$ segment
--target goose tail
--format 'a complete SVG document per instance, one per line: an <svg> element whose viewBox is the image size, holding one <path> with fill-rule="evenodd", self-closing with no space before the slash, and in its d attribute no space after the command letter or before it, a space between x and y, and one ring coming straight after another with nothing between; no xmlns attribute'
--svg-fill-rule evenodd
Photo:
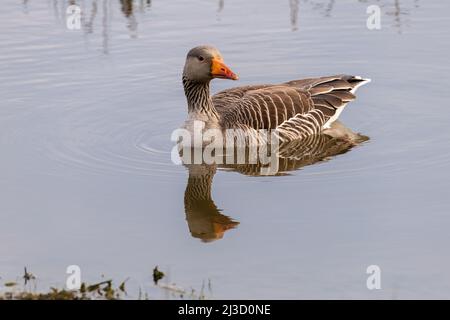
<svg viewBox="0 0 450 320"><path fill-rule="evenodd" d="M356 92L356 91L359 87L368 83L372 81L370 78L363 78L360 76L353 76L353 77L347 80L347 81L353 85L353 87L350 91L352 94Z"/></svg>

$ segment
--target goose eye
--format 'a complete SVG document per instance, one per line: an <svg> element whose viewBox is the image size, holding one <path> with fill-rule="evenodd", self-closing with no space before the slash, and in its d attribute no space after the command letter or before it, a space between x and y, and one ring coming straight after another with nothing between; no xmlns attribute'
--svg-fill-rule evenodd
<svg viewBox="0 0 450 320"><path fill-rule="evenodd" d="M202 56L200 56L198 57L199 61L204 61L204 57Z"/></svg>

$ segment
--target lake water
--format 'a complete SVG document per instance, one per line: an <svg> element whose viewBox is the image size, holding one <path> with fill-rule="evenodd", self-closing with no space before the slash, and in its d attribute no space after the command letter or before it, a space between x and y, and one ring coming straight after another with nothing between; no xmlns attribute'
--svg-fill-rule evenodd
<svg viewBox="0 0 450 320"><path fill-rule="evenodd" d="M150 272L156 264L169 276L161 281L199 292L204 284L209 298L450 298L450 143L450 89L448 1L246 1L230 0L160 1L10 1L3 1L0 21L0 289L5 281L19 278L25 265L36 275L38 291L65 284L67 265L80 265L84 281L95 282L103 276L119 282L129 277L128 285L131 297L141 288L152 298L169 298L173 295L153 286ZM214 92L239 84L275 83L299 78L346 73L372 78L372 82L358 90L358 98L348 106L340 118L346 126L371 138L342 155L277 176L251 176L238 171L217 169L211 186L210 215L192 216L185 212L185 192L188 181L188 168L171 162L171 133L186 119L187 109L180 76L187 50L205 42L219 47L227 64L241 77L239 82L215 80L212 87ZM65 9L74 2L82 8L82 29L68 30ZM381 290L366 289L366 268L372 264L381 268ZM372 3L381 7L381 30L368 30L366 8ZM213 233L208 242L196 233L199 227Z"/></svg>

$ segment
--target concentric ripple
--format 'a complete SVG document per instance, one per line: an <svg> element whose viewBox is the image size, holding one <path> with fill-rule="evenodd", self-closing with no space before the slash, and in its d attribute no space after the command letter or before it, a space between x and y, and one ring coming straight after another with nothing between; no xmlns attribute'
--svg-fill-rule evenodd
<svg viewBox="0 0 450 320"><path fill-rule="evenodd" d="M80 106L61 105L57 107L36 108L33 112L23 112L10 119L7 126L3 126L2 142L7 143L11 146L25 146L27 156L22 157L25 162L28 157L33 158L34 163L42 163L40 171L47 174L81 174L85 173L105 175L125 174L129 175L158 177L164 179L168 179L172 176L178 176L177 172L184 170L171 162L170 154L173 144L170 140L170 131L178 126L174 123L155 122L154 118L158 116L158 110L154 109L147 113L139 107L123 108L117 108L113 105ZM49 121L50 116L54 121Z"/></svg>

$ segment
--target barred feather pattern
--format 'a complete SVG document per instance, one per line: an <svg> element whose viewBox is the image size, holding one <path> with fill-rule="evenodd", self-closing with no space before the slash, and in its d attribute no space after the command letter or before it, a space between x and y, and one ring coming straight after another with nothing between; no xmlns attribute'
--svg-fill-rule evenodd
<svg viewBox="0 0 450 320"><path fill-rule="evenodd" d="M184 89L188 104L188 112L191 113L203 114L213 119L219 119L220 117L216 109L210 96L210 86L209 82L195 82L190 80L183 76L182 80Z"/></svg>
<svg viewBox="0 0 450 320"><path fill-rule="evenodd" d="M277 171L274 175L286 175L290 171L297 170L303 167L322 161L326 161L334 156L345 153L350 150L355 146L367 140L368 137L357 134L336 121L333 126L338 125L343 128L343 135L334 137L326 134L321 134L305 136L303 139L298 139L286 142L281 144L276 152L279 162ZM224 161L222 167L232 171L236 171L244 175L261 176L261 168L267 167L267 164L263 164L258 161L255 163L246 162L242 164L228 164ZM250 159L251 155L247 155L246 160Z"/></svg>
<svg viewBox="0 0 450 320"><path fill-rule="evenodd" d="M354 93L359 86L371 80L349 75L338 75L327 77L296 80L276 85L263 85L239 87L221 91L212 97L213 106L219 115L221 127L225 129L237 128L247 130L273 130L282 142L305 138L310 135L318 134L331 125L338 117L347 103L355 99Z"/></svg>

